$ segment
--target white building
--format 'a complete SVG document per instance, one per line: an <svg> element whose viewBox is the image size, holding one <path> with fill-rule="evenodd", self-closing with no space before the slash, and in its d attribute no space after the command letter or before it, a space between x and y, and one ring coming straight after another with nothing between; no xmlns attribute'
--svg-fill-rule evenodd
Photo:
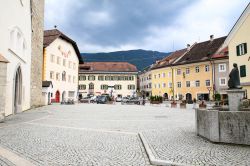
<svg viewBox="0 0 250 166"><path fill-rule="evenodd" d="M126 62L89 62L80 65L79 76L79 92L81 97L85 97L89 94L98 95L104 94L108 94L115 97L120 96L124 97L128 96L132 96L136 94L137 86L137 70L136 66Z"/></svg>
<svg viewBox="0 0 250 166"><path fill-rule="evenodd" d="M79 62L81 62L81 56L76 43L71 39L55 28L54 30L48 30L44 32L44 53L43 60L44 58L43 69L43 81L52 81L53 87L51 98L51 102L57 102L66 101L69 99L77 100L78 92L78 72Z"/></svg>
<svg viewBox="0 0 250 166"><path fill-rule="evenodd" d="M150 66L146 68L141 72L139 74L139 83L140 91L146 95L147 97L152 95L152 81L151 66Z"/></svg>
<svg viewBox="0 0 250 166"><path fill-rule="evenodd" d="M0 112L4 112L6 116L12 114L26 110L30 108L30 101L31 67L31 37L32 33L31 26L31 5L30 0L22 0L14 1L0 1L0 9L1 13L0 18L0 53L9 63L5 64L7 69L3 71L1 66L0 87L0 103L1 107ZM1 61L0 66L4 65Z"/></svg>

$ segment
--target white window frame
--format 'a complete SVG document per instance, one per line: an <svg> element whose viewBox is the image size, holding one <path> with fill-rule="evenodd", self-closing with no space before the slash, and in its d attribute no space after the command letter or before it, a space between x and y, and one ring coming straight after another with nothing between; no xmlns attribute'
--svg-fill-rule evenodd
<svg viewBox="0 0 250 166"><path fill-rule="evenodd" d="M199 66L196 66L195 68L195 72L198 73L200 72L200 70Z"/></svg>
<svg viewBox="0 0 250 166"><path fill-rule="evenodd" d="M218 66L219 70L219 72L226 72L226 64L224 62L223 64L219 64ZM224 70L221 70L221 66L224 66Z"/></svg>
<svg viewBox="0 0 250 166"><path fill-rule="evenodd" d="M210 87L211 85L211 80L206 80L205 81L205 85L206 87ZM209 82L209 85L207 85L207 81Z"/></svg>
<svg viewBox="0 0 250 166"><path fill-rule="evenodd" d="M226 86L227 84L227 78L226 77L223 77L219 78L219 85L222 86ZM225 80L225 84L221 84L221 80L224 79Z"/></svg>
<svg viewBox="0 0 250 166"><path fill-rule="evenodd" d="M210 66L209 65L205 65L205 72L209 72L210 70Z"/></svg>

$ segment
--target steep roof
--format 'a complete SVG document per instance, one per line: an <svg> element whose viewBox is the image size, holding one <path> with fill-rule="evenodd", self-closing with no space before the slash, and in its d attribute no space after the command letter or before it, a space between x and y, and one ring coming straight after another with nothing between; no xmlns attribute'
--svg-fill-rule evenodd
<svg viewBox="0 0 250 166"><path fill-rule="evenodd" d="M174 61L183 55L187 52L187 51L186 47L185 49L178 50L172 53L168 56L167 56L161 60L157 62L155 62L157 63L153 65L152 69L156 69L169 66L170 65L173 63L174 63Z"/></svg>
<svg viewBox="0 0 250 166"><path fill-rule="evenodd" d="M226 35L225 37L221 37L216 39L214 39L199 43L195 44L186 54L175 63L175 65L187 64L192 63L207 61L212 58L212 57L220 47L222 45L226 38Z"/></svg>
<svg viewBox="0 0 250 166"><path fill-rule="evenodd" d="M136 66L127 62L87 62L83 64L79 65L80 71L89 72L137 72L137 70Z"/></svg>
<svg viewBox="0 0 250 166"><path fill-rule="evenodd" d="M83 60L81 56L80 52L76 43L76 42L71 39L60 31L56 29L51 29L53 30L45 30L44 33L44 48L48 47L48 46L58 38L61 38L72 44L73 47L77 55L80 62L81 63L83 63Z"/></svg>
<svg viewBox="0 0 250 166"><path fill-rule="evenodd" d="M0 54L0 62L9 63L9 61L4 57Z"/></svg>

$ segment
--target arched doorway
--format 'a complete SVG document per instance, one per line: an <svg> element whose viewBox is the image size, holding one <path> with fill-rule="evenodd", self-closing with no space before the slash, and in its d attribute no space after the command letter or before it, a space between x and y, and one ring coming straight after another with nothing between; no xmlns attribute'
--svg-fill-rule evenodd
<svg viewBox="0 0 250 166"><path fill-rule="evenodd" d="M21 67L19 66L15 74L14 87L14 114L22 111L22 76Z"/></svg>
<svg viewBox="0 0 250 166"><path fill-rule="evenodd" d="M64 92L63 90L62 97L62 101L65 101L66 99L65 100L66 94L65 90Z"/></svg>
<svg viewBox="0 0 250 166"><path fill-rule="evenodd" d="M60 101L60 92L58 91L56 91L55 100L56 103L59 103Z"/></svg>
<svg viewBox="0 0 250 166"><path fill-rule="evenodd" d="M167 100L168 100L168 93L164 93L163 97Z"/></svg>
<svg viewBox="0 0 250 166"><path fill-rule="evenodd" d="M186 95L186 101L188 102L192 101L192 94L188 93Z"/></svg>

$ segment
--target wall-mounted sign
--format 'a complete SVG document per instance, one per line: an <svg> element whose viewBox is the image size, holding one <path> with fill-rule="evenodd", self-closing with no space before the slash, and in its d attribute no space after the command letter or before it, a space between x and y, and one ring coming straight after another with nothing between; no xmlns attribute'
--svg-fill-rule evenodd
<svg viewBox="0 0 250 166"><path fill-rule="evenodd" d="M68 58L71 54L71 51L64 51L61 47L59 44L58 49L61 53L64 58Z"/></svg>

